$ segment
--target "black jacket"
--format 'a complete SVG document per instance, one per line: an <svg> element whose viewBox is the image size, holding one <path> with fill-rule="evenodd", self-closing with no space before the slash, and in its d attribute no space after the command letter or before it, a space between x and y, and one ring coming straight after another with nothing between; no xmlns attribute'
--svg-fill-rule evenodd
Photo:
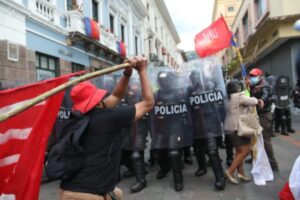
<svg viewBox="0 0 300 200"><path fill-rule="evenodd" d="M271 88L267 81L266 81L264 77L259 81L259 83L253 86L250 86L250 92L251 96L255 97L264 101L264 107L261 109L257 108L257 110L258 114L263 113L270 112L271 110L271 103L272 105L271 99L272 95Z"/></svg>

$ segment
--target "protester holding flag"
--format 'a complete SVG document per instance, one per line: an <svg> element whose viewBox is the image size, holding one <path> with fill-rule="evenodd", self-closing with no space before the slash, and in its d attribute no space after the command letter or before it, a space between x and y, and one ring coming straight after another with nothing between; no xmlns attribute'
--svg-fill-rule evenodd
<svg viewBox="0 0 300 200"><path fill-rule="evenodd" d="M263 129L262 133L264 142L264 146L271 166L273 171L279 171L279 168L277 162L275 158L271 141L272 131L272 121L271 104L270 99L271 89L269 85L265 80L264 76L263 75L263 71L258 68L254 68L249 72L249 76L247 82L250 88L250 92L251 96L255 97L259 100L257 112L258 112L259 118L260 123Z"/></svg>
<svg viewBox="0 0 300 200"><path fill-rule="evenodd" d="M130 76L132 72L131 69L125 69L124 75L116 86L111 95L104 99L103 98L107 91L98 89L89 82L84 82L79 84L72 89L71 95L74 105L73 110L79 111L85 115L89 115L90 121L86 132L82 139L82 145L86 155L86 162L83 168L71 178L62 181L61 188L62 189L60 199L64 200L71 199L83 200L92 199L121 199L122 195L120 190L115 188L118 178L118 174L121 151L121 145L122 141L121 132L123 128L128 127L135 121L139 119L153 107L154 101L152 90L147 75L147 62L146 58L137 56L129 60L130 64L138 71L141 80L142 96L143 100L137 103L133 106L123 106L114 108L125 95Z"/></svg>

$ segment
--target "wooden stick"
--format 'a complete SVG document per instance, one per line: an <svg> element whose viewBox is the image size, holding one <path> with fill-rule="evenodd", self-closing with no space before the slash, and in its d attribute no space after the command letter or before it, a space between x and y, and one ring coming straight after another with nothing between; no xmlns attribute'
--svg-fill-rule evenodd
<svg viewBox="0 0 300 200"><path fill-rule="evenodd" d="M242 76L243 80L243 85L244 89L249 90L249 88L247 88L246 81L245 77L246 78L243 74L244 63L243 58L240 52L240 49L237 47L233 45L232 46L232 47L236 53L237 55L237 57L240 63L241 67ZM237 43L237 42L236 38L233 38L234 42Z"/></svg>
<svg viewBox="0 0 300 200"><path fill-rule="evenodd" d="M99 76L113 72L130 66L130 64L129 63L126 63L122 64L111 67L101 70L89 73L67 82L42 94L36 97L20 106L5 113L0 115L0 122L4 121L17 114L35 105L36 104L45 100L51 96L59 92L77 84L83 81Z"/></svg>

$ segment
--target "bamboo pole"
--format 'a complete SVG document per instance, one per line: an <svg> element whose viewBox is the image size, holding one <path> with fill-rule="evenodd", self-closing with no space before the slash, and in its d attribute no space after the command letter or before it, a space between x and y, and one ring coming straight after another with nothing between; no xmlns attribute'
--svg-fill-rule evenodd
<svg viewBox="0 0 300 200"><path fill-rule="evenodd" d="M240 50L237 46L233 45L232 46L232 47L235 51L237 55L237 57L240 63L241 67L242 76L243 80L243 86L247 91L248 89L246 83L246 79L245 81L246 76L246 72L242 55L241 56ZM233 39L236 44L236 39L235 38Z"/></svg>
<svg viewBox="0 0 300 200"><path fill-rule="evenodd" d="M77 84L81 82L95 77L113 72L130 66L130 64L128 63L124 63L119 65L118 65L101 70L86 74L79 77L75 79L69 81L44 93L36 97L22 105L5 113L0 115L0 122L4 121L17 114L35 105L36 104L45 100L51 96L59 92Z"/></svg>

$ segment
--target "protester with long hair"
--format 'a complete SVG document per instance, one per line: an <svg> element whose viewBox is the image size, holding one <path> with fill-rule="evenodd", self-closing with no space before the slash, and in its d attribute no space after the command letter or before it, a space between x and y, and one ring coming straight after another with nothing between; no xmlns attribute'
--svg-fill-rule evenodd
<svg viewBox="0 0 300 200"><path fill-rule="evenodd" d="M254 97L247 97L241 90L241 86L239 80L231 80L227 85L228 103L226 113L226 117L224 126L224 130L231 133L229 136L235 148L235 153L236 151L235 157L232 163L226 171L225 173L231 183L235 184L239 183L238 179L241 181L251 181L245 174L243 167L243 162L246 157L250 151L250 143L251 137L239 136L237 132L239 113L243 113L245 109L250 106L254 106L258 104L258 100ZM237 179L235 176L235 172L237 169Z"/></svg>

